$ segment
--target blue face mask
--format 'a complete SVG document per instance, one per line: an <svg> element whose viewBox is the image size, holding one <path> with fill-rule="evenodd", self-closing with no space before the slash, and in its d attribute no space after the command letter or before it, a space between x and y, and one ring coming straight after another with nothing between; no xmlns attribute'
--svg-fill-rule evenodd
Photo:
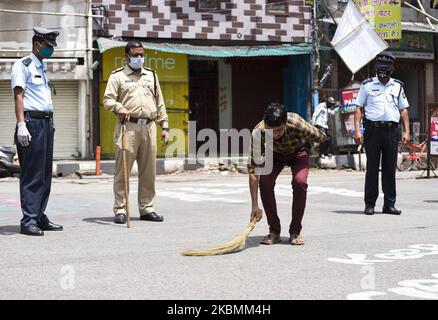
<svg viewBox="0 0 438 320"><path fill-rule="evenodd" d="M143 67L144 63L144 57L129 57L129 66L134 70L138 70Z"/></svg>
<svg viewBox="0 0 438 320"><path fill-rule="evenodd" d="M49 58L53 55L54 49L53 47L42 47L39 51L40 56L45 59Z"/></svg>

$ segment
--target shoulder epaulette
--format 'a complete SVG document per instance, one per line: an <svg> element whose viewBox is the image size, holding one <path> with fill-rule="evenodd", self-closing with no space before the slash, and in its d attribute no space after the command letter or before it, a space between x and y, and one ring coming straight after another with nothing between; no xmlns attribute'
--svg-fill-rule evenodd
<svg viewBox="0 0 438 320"><path fill-rule="evenodd" d="M144 67L144 69L150 71L150 72L154 72L155 74L155 70L148 68Z"/></svg>
<svg viewBox="0 0 438 320"><path fill-rule="evenodd" d="M24 64L27 68L29 66L32 61L33 60L29 57L26 57L28 58L22 60L23 66Z"/></svg>
<svg viewBox="0 0 438 320"><path fill-rule="evenodd" d="M364 84L371 82L373 79L371 78L369 78L365 80L361 83Z"/></svg>
<svg viewBox="0 0 438 320"><path fill-rule="evenodd" d="M112 72L112 74L114 74L123 70L124 70L124 67L121 67L117 69Z"/></svg>
<svg viewBox="0 0 438 320"><path fill-rule="evenodd" d="M402 86L404 86L404 83L399 80L395 79L393 79L395 83L396 82L398 83Z"/></svg>

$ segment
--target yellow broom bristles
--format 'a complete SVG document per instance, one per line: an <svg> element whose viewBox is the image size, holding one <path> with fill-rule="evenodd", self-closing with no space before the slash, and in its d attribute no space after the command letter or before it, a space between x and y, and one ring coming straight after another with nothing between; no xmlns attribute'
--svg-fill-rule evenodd
<svg viewBox="0 0 438 320"><path fill-rule="evenodd" d="M243 249L247 238L250 233L254 228L254 227L257 222L256 218L254 218L247 227L244 232L239 235L231 241L225 244L205 249L201 250L185 250L181 251L181 254L187 256L208 256L225 254L230 253L237 252Z"/></svg>

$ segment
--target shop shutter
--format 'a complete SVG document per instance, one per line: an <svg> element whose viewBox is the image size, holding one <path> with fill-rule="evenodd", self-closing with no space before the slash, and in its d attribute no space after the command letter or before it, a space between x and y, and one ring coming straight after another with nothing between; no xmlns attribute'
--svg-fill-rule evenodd
<svg viewBox="0 0 438 320"><path fill-rule="evenodd" d="M54 119L56 131L55 134L55 140L54 157L60 159L70 159L78 156L79 146L79 103L78 99L79 81L52 81L56 89L56 95L52 95L52 99L54 108Z"/></svg>
<svg viewBox="0 0 438 320"><path fill-rule="evenodd" d="M10 81L0 81L0 145L13 146L14 143L13 138L15 127L16 122L14 101Z"/></svg>

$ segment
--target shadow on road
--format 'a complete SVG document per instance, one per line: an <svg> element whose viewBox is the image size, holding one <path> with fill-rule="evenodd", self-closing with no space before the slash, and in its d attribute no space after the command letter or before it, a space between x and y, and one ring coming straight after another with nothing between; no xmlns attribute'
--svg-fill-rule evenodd
<svg viewBox="0 0 438 320"><path fill-rule="evenodd" d="M124 226L126 227L126 223L125 225L115 224L114 221L114 217L112 216L106 216L104 217L95 217L87 218L83 219L84 222L97 224L102 225L109 225L117 227ZM131 221L139 221L141 220L137 217L131 217Z"/></svg>
<svg viewBox="0 0 438 320"><path fill-rule="evenodd" d="M249 236L246 240L245 249L243 250L260 246L260 243L264 237L262 236Z"/></svg>
<svg viewBox="0 0 438 320"><path fill-rule="evenodd" d="M364 214L364 211L362 210L355 210L357 211L352 210L349 210L345 211L332 211L332 212L340 214Z"/></svg>
<svg viewBox="0 0 438 320"><path fill-rule="evenodd" d="M270 245L261 244L259 243L263 240L264 236L255 236L251 237L251 236L247 238L245 249L246 248L251 248L261 246L268 246ZM280 245L286 245L291 246L290 242L289 241L289 237L281 237L281 242L274 244L275 246Z"/></svg>
<svg viewBox="0 0 438 320"><path fill-rule="evenodd" d="M10 235L19 234L20 232L20 226L18 225L9 225L5 226L0 226L0 235Z"/></svg>

